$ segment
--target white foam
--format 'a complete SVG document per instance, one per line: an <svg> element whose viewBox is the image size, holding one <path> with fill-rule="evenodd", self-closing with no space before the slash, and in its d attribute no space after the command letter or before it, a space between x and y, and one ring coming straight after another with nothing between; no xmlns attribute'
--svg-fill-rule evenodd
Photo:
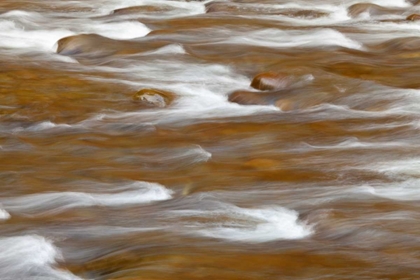
<svg viewBox="0 0 420 280"><path fill-rule="evenodd" d="M80 30L84 33L95 33L109 38L116 39L131 39L136 38L143 37L149 33L150 29L143 24L137 21L127 21L123 22L101 23L92 22L92 24L87 24L83 30Z"/></svg>
<svg viewBox="0 0 420 280"><path fill-rule="evenodd" d="M196 145L194 148L190 149L189 149L181 154L181 158L188 157L186 158L193 157L192 162L196 163L199 162L207 162L212 156L212 154L201 147L202 146Z"/></svg>
<svg viewBox="0 0 420 280"><path fill-rule="evenodd" d="M319 10L317 9L326 10L331 10L333 11L337 9L337 6L342 6L347 7L361 2L366 3L371 3L376 4L381 6L398 7L406 7L411 6L404 0L366 0L362 1L358 0L352 0L348 1L336 0L323 1L323 3L319 3L312 1L305 0L301 1L284 1L287 3L281 4L274 4L271 6L278 8L300 9L307 10Z"/></svg>
<svg viewBox="0 0 420 280"><path fill-rule="evenodd" d="M2 198L1 201L5 209L12 213L29 214L43 214L47 212L61 212L67 209L79 207L102 206L114 207L148 203L158 201L167 200L172 198L172 191L159 184L155 183L141 182L134 182L134 183L117 188L107 188L111 193L95 193L73 192L60 192L42 193L10 198Z"/></svg>
<svg viewBox="0 0 420 280"><path fill-rule="evenodd" d="M150 29L143 24L137 21L133 21L111 22L109 23L79 18L63 18L58 22L33 12L13 11L0 15L0 47L14 49L22 49L30 51L35 51L55 53L55 45L59 39L69 36L84 33L94 33L114 39L130 39L142 37L149 33ZM49 21L52 20L54 24Z"/></svg>
<svg viewBox="0 0 420 280"><path fill-rule="evenodd" d="M80 127L81 126L76 125L62 124L57 124L50 121L43 121L45 122L41 122L37 123L25 128L21 127L19 127L12 129L13 134L14 133L27 132L35 132L46 131L54 129L60 129L62 130Z"/></svg>
<svg viewBox="0 0 420 280"><path fill-rule="evenodd" d="M58 128L70 128L71 126L72 125L64 124L57 124L50 121L46 121L37 124L30 127L29 128L28 130L33 131L47 130L48 129L60 127Z"/></svg>
<svg viewBox="0 0 420 280"><path fill-rule="evenodd" d="M372 166L372 164L369 168L379 172L381 172L388 175L404 175L420 177L420 159L413 158L415 159L410 159L398 160L386 162L378 163Z"/></svg>
<svg viewBox="0 0 420 280"><path fill-rule="evenodd" d="M108 121L118 121L130 124L142 124L177 123L181 126L183 121L192 120L250 115L258 113L279 112L279 108L272 106L244 106L229 102L227 95L234 90L248 88L251 82L249 78L239 74L227 66L215 64L199 64L186 61L173 61L169 58L164 60L155 60L151 63L146 61L141 61L122 69L107 67L97 67L98 70L116 72L126 75L127 83L134 88L155 88L157 84L159 89L174 92L177 96L173 104L165 109L142 110L137 112L121 113L109 113L95 116L79 124L88 127L102 125Z"/></svg>
<svg viewBox="0 0 420 280"><path fill-rule="evenodd" d="M420 25L415 22L410 21L400 22L379 22L365 21L358 23L358 27L364 32L354 33L349 33L347 36L350 38L356 39L360 42L364 44L377 44L382 43L386 41L399 38L410 37L417 37L420 30Z"/></svg>
<svg viewBox="0 0 420 280"><path fill-rule="evenodd" d="M262 30L250 32L245 35L237 36L226 40L225 43L259 46L274 47L279 48L302 47L336 46L340 46L353 49L362 49L363 45L356 41L350 39L338 31L331 29L321 29L315 30L309 33L306 31L286 31L270 28Z"/></svg>
<svg viewBox="0 0 420 280"><path fill-rule="evenodd" d="M177 149L173 149L175 150L169 152L167 149L163 150L160 154L154 155L153 158L157 158L160 163L163 164L167 163L172 164L176 163L177 164L188 165L203 162L207 162L212 156L212 154L205 150L201 146L197 145L196 146L185 148Z"/></svg>
<svg viewBox="0 0 420 280"><path fill-rule="evenodd" d="M252 209L250 208L242 208L228 204L221 204L218 210L192 210L172 211L176 215L210 219L209 223L195 223L186 225L186 230L205 237L209 237L231 241L253 243L257 243L278 240L284 240L301 239L310 236L313 232L311 227L298 220L298 212L285 208L276 206ZM197 228L192 232L191 228Z"/></svg>
<svg viewBox="0 0 420 280"><path fill-rule="evenodd" d="M362 2L366 2L376 4L381 6L396 7L407 7L411 5L406 1L404 0L367 0ZM360 3L360 1L353 1L355 2L351 4Z"/></svg>
<svg viewBox="0 0 420 280"><path fill-rule="evenodd" d="M244 106L233 103L229 103L224 100L219 103L214 104L204 109L200 103L207 100L201 100L197 97L197 101L193 100L187 103L186 99L181 107L181 104L174 108L167 108L160 110L156 109L148 111L144 111L124 113L101 114L94 117L81 123L84 127L105 127L107 122L111 121L115 122L117 120L126 124L137 125L135 124L147 125L170 124L176 126L182 126L190 124L191 122L196 123L211 119L234 117L279 112L279 108L274 106L256 105L248 105Z"/></svg>
<svg viewBox="0 0 420 280"><path fill-rule="evenodd" d="M293 17L285 15L254 15L248 17L250 18L258 18L272 20L278 20L283 22L287 22L293 25L304 25L308 26L332 24L349 20L350 18L348 15L346 6L337 4L334 5L328 4L313 3L313 2L301 4L292 2L290 2L283 4L245 4L257 10L259 9L264 10L273 10L271 9L281 10L282 9L287 11L291 9L300 10L309 10L317 12L326 13L326 16L316 17Z"/></svg>
<svg viewBox="0 0 420 280"><path fill-rule="evenodd" d="M193 15L205 13L205 7L203 2L197 1L187 1L189 2L181 1L177 1L155 0L107 0L99 5L95 5L98 9L98 14L110 14L113 10L135 6L151 5L154 6L169 6L177 9L172 16L175 17L180 17L189 15Z"/></svg>
<svg viewBox="0 0 420 280"><path fill-rule="evenodd" d="M0 208L0 220L6 220L10 218L11 216L8 212L3 209Z"/></svg>
<svg viewBox="0 0 420 280"><path fill-rule="evenodd" d="M408 144L404 142L381 142L377 143L369 142L363 142L358 139L359 138L353 137L352 137L334 145L312 145L307 143L303 143L305 149L305 147L307 147L313 149L323 149L328 150L335 149L340 150L345 149L360 148L379 149L388 148L407 147Z"/></svg>
<svg viewBox="0 0 420 280"><path fill-rule="evenodd" d="M68 237L69 235L78 236L82 235L85 240L89 238L94 239L106 237L114 237L118 235L124 235L132 233L140 233L156 231L162 230L166 229L165 226L151 227L133 227L111 226L86 226L82 228L79 227L69 228L68 227L55 229L54 236L64 236Z"/></svg>
<svg viewBox="0 0 420 280"><path fill-rule="evenodd" d="M347 10L351 5L360 3L360 0L348 1L331 0L326 3L320 3L308 1L296 1L278 4L268 3L270 4L260 4L262 3L255 4L240 4L245 5L259 9L265 10L274 9L283 9L310 10L328 13L328 15L326 16L311 18L292 17L281 15L252 15L253 19L254 17L271 20L279 20L283 22L287 22L293 25L302 25L306 26L323 25L334 24L347 21L352 20L349 16ZM386 7L406 7L411 6L404 0L395 1L391 0L367 0L362 3L371 3ZM360 15L359 18L364 17L369 18L368 14L364 15Z"/></svg>
<svg viewBox="0 0 420 280"><path fill-rule="evenodd" d="M145 52L138 54L140 56L159 55L174 54L186 54L186 52L182 45L176 44L172 44L165 46L153 51Z"/></svg>
<svg viewBox="0 0 420 280"><path fill-rule="evenodd" d="M1 250L0 257L0 279L29 279L37 280L35 279L80 280L81 279L67 271L57 269L53 267L57 259L62 259L60 252L58 250L51 242L40 236L34 235L27 235L23 236L0 238L0 246Z"/></svg>
<svg viewBox="0 0 420 280"><path fill-rule="evenodd" d="M67 36L74 35L74 33L68 30L60 29L54 28L56 29L31 30L27 30L25 26L18 23L13 20L3 19L0 16L0 47L3 48L20 49L24 49L49 52L51 53L55 51L54 46L57 41L62 38Z"/></svg>
<svg viewBox="0 0 420 280"><path fill-rule="evenodd" d="M375 196L389 199L393 200L408 201L416 201L420 200L420 180L416 179L412 179L401 182L399 182L388 184L379 185L371 186L364 186L353 189L353 192L360 193L367 193Z"/></svg>

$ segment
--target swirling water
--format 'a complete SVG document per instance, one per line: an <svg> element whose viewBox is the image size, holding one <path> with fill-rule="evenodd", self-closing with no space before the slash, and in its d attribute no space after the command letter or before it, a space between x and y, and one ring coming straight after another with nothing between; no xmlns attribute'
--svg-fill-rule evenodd
<svg viewBox="0 0 420 280"><path fill-rule="evenodd" d="M390 0L325 1L239 0L219 1L155 0L14 1L2 0L0 7L0 279L420 279L419 239L420 161L420 84L419 80L420 22L415 20L420 7L416 1ZM255 84L256 75L263 77L266 88Z"/></svg>

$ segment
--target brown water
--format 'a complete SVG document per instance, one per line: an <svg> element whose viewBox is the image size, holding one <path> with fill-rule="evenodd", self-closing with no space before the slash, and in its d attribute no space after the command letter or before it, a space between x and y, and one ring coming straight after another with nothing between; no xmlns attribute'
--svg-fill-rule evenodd
<svg viewBox="0 0 420 280"><path fill-rule="evenodd" d="M176 1L119 0L85 1L2 0L0 8L0 279L420 279L420 137L419 133L420 99L420 23L405 18L420 11L415 2L378 0L365 2L328 0L317 3L308 0Z"/></svg>

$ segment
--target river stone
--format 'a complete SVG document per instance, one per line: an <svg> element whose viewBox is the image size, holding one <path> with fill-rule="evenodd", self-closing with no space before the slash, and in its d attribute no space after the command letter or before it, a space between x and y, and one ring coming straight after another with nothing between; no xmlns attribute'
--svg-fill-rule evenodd
<svg viewBox="0 0 420 280"><path fill-rule="evenodd" d="M75 55L90 54L94 53L98 55L100 54L102 55L114 53L117 49L116 40L108 38L95 34L82 34L80 35L76 35L63 38L58 41L57 53L64 55Z"/></svg>
<svg viewBox="0 0 420 280"><path fill-rule="evenodd" d="M105 37L95 34L81 34L63 38L58 41L57 53L70 56L80 56L99 57L117 54L118 55L123 55L139 53L156 49L169 44L171 42L164 41L160 41L145 37L134 40L118 40Z"/></svg>
<svg viewBox="0 0 420 280"><path fill-rule="evenodd" d="M154 107L163 108L169 106L175 98L175 94L165 91L156 89L152 89L146 88L148 89L143 89L137 92L137 93L133 95L133 101L134 101L144 106L149 107Z"/></svg>
<svg viewBox="0 0 420 280"><path fill-rule="evenodd" d="M266 90L276 90L283 89L287 87L292 83L293 77L290 76L284 73L265 72L267 73L263 73L256 75L252 81L251 86L252 87L256 89L265 91Z"/></svg>
<svg viewBox="0 0 420 280"><path fill-rule="evenodd" d="M406 20L411 21L416 21L420 20L420 14L412 14L406 18Z"/></svg>

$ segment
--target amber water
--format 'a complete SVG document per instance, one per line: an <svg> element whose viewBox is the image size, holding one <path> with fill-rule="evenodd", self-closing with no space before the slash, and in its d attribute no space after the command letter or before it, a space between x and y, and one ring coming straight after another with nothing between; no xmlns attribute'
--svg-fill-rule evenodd
<svg viewBox="0 0 420 280"><path fill-rule="evenodd" d="M140 0L52 0L2 0L0 9L0 279L154 279L420 279L420 273L420 40L420 22L405 19L410 15L420 13L420 6L401 0L327 1L238 0L234 1ZM169 92L174 99L162 105L140 103L134 97L142 88ZM275 89L264 91L250 86L254 76L265 73L284 76ZM239 92L240 102L231 98L233 92Z"/></svg>

